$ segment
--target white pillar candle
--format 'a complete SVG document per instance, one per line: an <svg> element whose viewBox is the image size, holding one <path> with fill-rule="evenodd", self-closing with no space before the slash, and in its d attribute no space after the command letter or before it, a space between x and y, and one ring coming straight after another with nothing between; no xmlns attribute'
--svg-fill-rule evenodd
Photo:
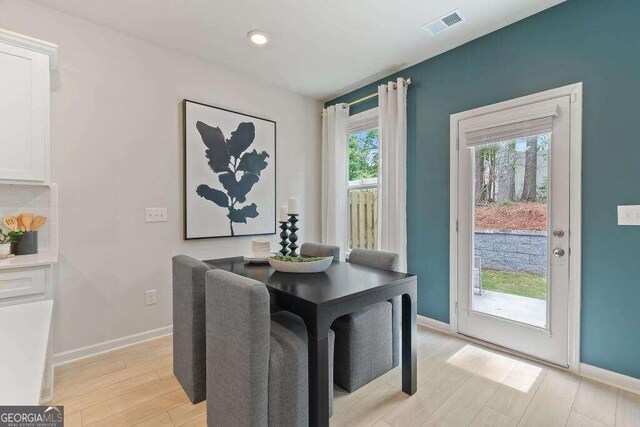
<svg viewBox="0 0 640 427"><path fill-rule="evenodd" d="M279 218L279 222L287 222L288 220L287 212L288 208L286 205L282 205L280 208Z"/></svg>
<svg viewBox="0 0 640 427"><path fill-rule="evenodd" d="M290 197L288 200L288 214L298 214L298 211L297 198L293 197Z"/></svg>

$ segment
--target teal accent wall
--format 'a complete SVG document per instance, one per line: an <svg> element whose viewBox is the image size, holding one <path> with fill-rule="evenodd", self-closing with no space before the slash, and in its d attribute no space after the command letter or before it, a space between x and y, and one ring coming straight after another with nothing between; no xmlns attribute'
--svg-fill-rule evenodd
<svg viewBox="0 0 640 427"><path fill-rule="evenodd" d="M640 378L640 227L617 226L616 206L620 204L640 204L640 134L636 129L640 122L640 0L570 0L559 5L326 103L347 102L375 92L377 85L399 76L413 78L408 94L408 240L409 270L419 275L418 313L444 322L449 322L449 125L451 114L578 82L584 82L583 153L582 309L581 362ZM352 114L375 106L377 100L352 106Z"/></svg>

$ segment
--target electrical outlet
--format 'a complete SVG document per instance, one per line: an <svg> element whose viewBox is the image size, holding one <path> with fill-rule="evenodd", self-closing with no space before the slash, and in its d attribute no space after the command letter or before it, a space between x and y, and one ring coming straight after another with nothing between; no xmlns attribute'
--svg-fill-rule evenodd
<svg viewBox="0 0 640 427"><path fill-rule="evenodd" d="M640 225L640 205L630 205L628 206L618 206L618 225Z"/></svg>
<svg viewBox="0 0 640 427"><path fill-rule="evenodd" d="M167 222L167 208L146 208L146 223L159 222Z"/></svg>
<svg viewBox="0 0 640 427"><path fill-rule="evenodd" d="M157 304L157 291L158 290L155 289L151 290L147 290L145 293L145 305L150 306L148 305L153 305Z"/></svg>

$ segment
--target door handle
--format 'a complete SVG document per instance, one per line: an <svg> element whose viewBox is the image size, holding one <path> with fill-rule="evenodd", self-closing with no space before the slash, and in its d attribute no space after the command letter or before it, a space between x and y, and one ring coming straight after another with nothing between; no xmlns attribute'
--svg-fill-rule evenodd
<svg viewBox="0 0 640 427"><path fill-rule="evenodd" d="M553 255L557 257L561 257L565 255L565 251L563 249L559 248L555 248L553 251Z"/></svg>

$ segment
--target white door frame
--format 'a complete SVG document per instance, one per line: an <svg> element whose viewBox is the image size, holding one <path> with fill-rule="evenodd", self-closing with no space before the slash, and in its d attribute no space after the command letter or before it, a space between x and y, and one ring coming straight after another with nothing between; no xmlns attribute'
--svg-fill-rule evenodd
<svg viewBox="0 0 640 427"><path fill-rule="evenodd" d="M458 194L459 190L458 171L459 121L482 115L564 96L571 96L570 151L570 207L569 266L568 327L569 371L579 374L580 358L581 262L581 179L582 154L582 82L559 88L451 115L450 120L450 271L450 332L458 335L457 314L458 288L458 267L457 263L458 245Z"/></svg>

